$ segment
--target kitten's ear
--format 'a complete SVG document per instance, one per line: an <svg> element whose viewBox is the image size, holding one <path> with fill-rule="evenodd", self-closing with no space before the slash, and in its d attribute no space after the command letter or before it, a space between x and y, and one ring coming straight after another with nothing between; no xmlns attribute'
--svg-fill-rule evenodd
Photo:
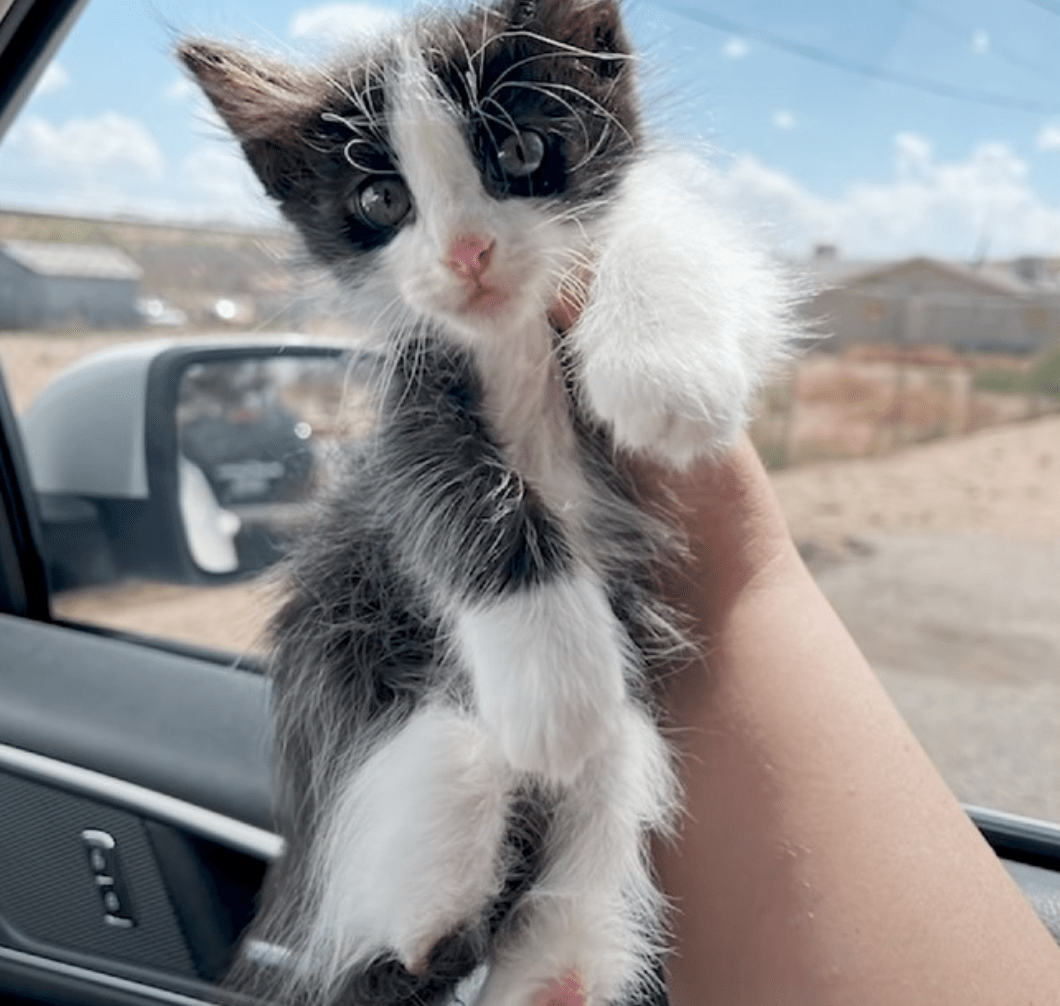
<svg viewBox="0 0 1060 1006"><path fill-rule="evenodd" d="M594 70L601 76L612 77L617 75L623 63L621 57L630 55L632 50L625 33L617 0L508 0L508 18L512 28L539 31L548 37L590 52L617 58L594 61Z"/></svg>
<svg viewBox="0 0 1060 1006"><path fill-rule="evenodd" d="M222 44L193 38L180 43L177 53L242 146L249 162L271 197L281 200L289 196L296 180L306 170L302 137L305 126L317 118L326 96L326 82L269 58L245 53Z"/></svg>

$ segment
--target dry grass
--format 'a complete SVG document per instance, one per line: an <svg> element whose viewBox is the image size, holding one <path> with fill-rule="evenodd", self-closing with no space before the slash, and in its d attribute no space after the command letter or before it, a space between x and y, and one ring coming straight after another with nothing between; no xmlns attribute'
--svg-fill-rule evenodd
<svg viewBox="0 0 1060 1006"><path fill-rule="evenodd" d="M961 357L942 350L918 350L899 357L892 352L869 353L864 346L840 356L820 353L803 357L785 379L762 395L752 436L770 467L777 468L825 460L853 459L887 454L903 447L1033 418L1058 407L1057 401L1025 395L986 392L975 388L974 375L980 368L1005 366L1026 369L1028 361Z"/></svg>

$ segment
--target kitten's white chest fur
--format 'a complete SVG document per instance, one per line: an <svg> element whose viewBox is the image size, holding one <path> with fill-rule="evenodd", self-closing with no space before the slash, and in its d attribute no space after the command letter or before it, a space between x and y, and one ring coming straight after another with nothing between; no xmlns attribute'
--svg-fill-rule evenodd
<svg viewBox="0 0 1060 1006"><path fill-rule="evenodd" d="M486 412L509 460L543 498L547 505L569 525L575 527L582 510L587 489L576 455L576 442L571 422L569 394L553 347L554 333L544 318L532 320L520 329L506 334L503 340L479 347L477 359L484 390Z"/></svg>

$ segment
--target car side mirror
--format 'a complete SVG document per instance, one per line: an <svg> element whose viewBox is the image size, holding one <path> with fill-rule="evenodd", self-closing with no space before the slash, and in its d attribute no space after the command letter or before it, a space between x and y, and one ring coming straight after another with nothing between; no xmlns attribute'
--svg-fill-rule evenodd
<svg viewBox="0 0 1060 1006"><path fill-rule="evenodd" d="M372 355L291 338L276 341L152 342L118 347L95 354L54 378L20 419L32 478L40 502L46 554L53 590L131 576L182 583L219 582L253 575L277 560L308 517L310 500L338 476L346 443L369 433L375 414L372 378L378 361Z"/></svg>

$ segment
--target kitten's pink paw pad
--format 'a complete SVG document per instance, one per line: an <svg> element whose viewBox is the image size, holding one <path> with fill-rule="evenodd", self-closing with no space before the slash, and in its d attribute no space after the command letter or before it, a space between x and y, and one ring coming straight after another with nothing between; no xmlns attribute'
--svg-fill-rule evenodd
<svg viewBox="0 0 1060 1006"><path fill-rule="evenodd" d="M533 1001L533 1006L586 1006L586 1000L583 983L577 974L570 972L562 979L556 979L552 981L535 995Z"/></svg>

